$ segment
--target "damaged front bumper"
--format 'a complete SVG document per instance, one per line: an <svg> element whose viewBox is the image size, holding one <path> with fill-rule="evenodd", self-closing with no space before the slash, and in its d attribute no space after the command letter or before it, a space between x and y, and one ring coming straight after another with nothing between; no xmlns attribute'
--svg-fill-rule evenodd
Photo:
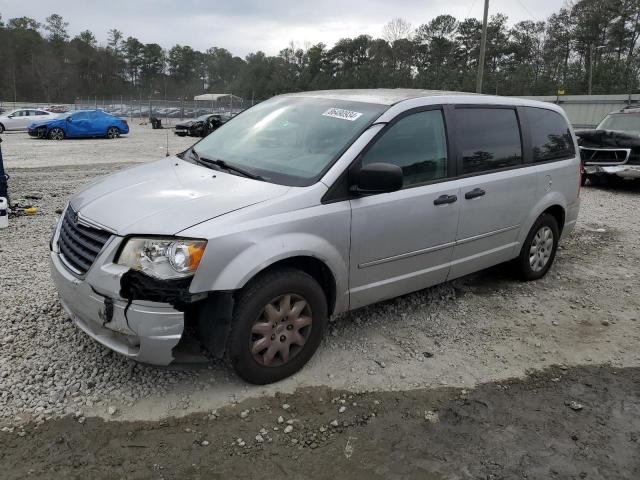
<svg viewBox="0 0 640 480"><path fill-rule="evenodd" d="M114 293L120 291L120 281L127 269L112 263L111 260L119 243L118 239L112 239L98 256L93 266L84 278L77 277L66 268L56 250L54 241L51 253L51 272L63 307L77 326L97 342L127 357L140 362L157 365L167 365L174 360L173 349L181 339L184 328L184 313L179 311L169 304L140 300L127 300Z"/></svg>
<svg viewBox="0 0 640 480"><path fill-rule="evenodd" d="M627 164L611 166L591 165L586 164L584 167L586 175L597 175L606 174L619 176L620 178L636 179L640 178L640 165L627 165Z"/></svg>

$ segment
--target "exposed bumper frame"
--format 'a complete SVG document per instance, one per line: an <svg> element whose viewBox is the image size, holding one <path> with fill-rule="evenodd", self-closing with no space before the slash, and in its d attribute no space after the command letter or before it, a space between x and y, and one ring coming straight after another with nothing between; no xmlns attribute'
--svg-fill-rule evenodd
<svg viewBox="0 0 640 480"><path fill-rule="evenodd" d="M78 327L97 342L127 357L139 362L157 365L167 365L174 360L173 349L181 339L184 328L184 314L165 304L142 301L134 301L130 303L123 299L109 297L98 293L84 280L77 278L67 271L56 252L51 251L51 265L52 277L59 294L63 308Z"/></svg>
<svg viewBox="0 0 640 480"><path fill-rule="evenodd" d="M596 175L603 174L616 175L623 178L636 179L640 178L640 165L628 165L628 164L609 166L602 166L590 165L586 164L584 167L586 173L590 175Z"/></svg>

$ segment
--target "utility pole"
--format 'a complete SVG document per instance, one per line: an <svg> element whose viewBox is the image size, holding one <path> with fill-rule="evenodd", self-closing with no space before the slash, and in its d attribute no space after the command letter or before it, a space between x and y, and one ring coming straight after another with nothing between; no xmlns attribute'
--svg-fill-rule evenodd
<svg viewBox="0 0 640 480"><path fill-rule="evenodd" d="M480 49L479 62L477 76L476 93L481 94L482 92L483 76L485 60L486 50L487 34L488 20L489 0L485 0L484 7L484 11L482 32Z"/></svg>
<svg viewBox="0 0 640 480"><path fill-rule="evenodd" d="M592 95L593 72L594 54L594 45L590 43L589 50L589 68L588 89L588 95Z"/></svg>
<svg viewBox="0 0 640 480"><path fill-rule="evenodd" d="M588 84L588 95L592 95L593 72L594 56L594 51L596 51L607 47L602 45L595 48L593 44L589 44L589 61Z"/></svg>

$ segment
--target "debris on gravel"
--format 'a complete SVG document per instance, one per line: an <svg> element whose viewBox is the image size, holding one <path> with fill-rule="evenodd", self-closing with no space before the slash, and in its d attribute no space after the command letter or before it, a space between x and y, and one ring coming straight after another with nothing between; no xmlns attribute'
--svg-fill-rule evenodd
<svg viewBox="0 0 640 480"><path fill-rule="evenodd" d="M582 404L576 401L567 401L566 400L565 405L569 406L572 410L577 411L579 411L583 409L584 407Z"/></svg>

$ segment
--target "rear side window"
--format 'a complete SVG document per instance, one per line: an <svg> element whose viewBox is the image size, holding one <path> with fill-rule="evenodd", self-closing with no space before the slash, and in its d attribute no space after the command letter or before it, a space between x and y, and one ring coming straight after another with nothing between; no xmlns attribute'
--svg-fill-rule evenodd
<svg viewBox="0 0 640 480"><path fill-rule="evenodd" d="M390 127L378 141L366 152L362 161L363 166L373 163L388 163L397 165L402 169L404 178L403 185L408 186L441 179L447 177L447 148L445 128L441 110L430 110L411 114L401 119Z"/></svg>
<svg viewBox="0 0 640 480"><path fill-rule="evenodd" d="M540 162L570 158L575 156L575 152L573 140L567 123L561 115L553 111L540 108L528 107L524 107L530 131L532 150L532 158L533 162Z"/></svg>
<svg viewBox="0 0 640 480"><path fill-rule="evenodd" d="M519 125L515 110L500 108L460 108L455 110L457 130L457 141L462 163L462 175L488 171L520 165L522 161L522 149Z"/></svg>

